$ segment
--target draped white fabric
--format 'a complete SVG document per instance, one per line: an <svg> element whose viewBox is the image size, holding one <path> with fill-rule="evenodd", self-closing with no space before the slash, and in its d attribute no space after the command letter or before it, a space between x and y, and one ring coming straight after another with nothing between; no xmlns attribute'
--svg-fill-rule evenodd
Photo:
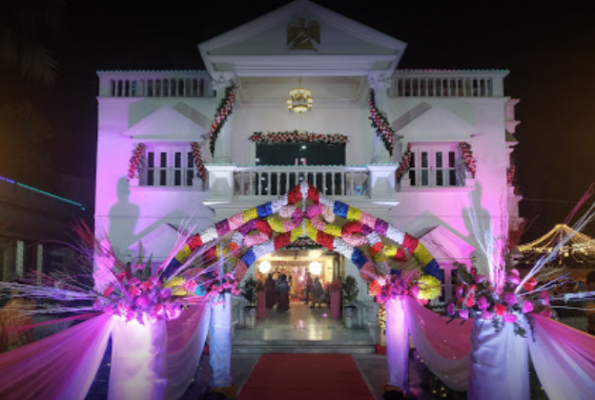
<svg viewBox="0 0 595 400"><path fill-rule="evenodd" d="M469 385L467 396L468 400L530 400L530 391L528 357L528 338L524 338L514 333L514 325L505 322L498 333L491 322L478 318L474 320L471 342ZM523 316L519 316L519 323L525 324L526 332L530 331Z"/></svg>
<svg viewBox="0 0 595 400"><path fill-rule="evenodd" d="M232 386L231 365L232 325L232 312L231 295L227 293L214 298L211 308L211 322L209 332L209 344L210 364L212 372L211 381L211 386L217 388Z"/></svg>
<svg viewBox="0 0 595 400"><path fill-rule="evenodd" d="M386 303L386 334L387 352L388 374L387 384L398 387L405 391L408 391L409 352L410 348L407 324L407 309L404 296L390 299Z"/></svg>
<svg viewBox="0 0 595 400"><path fill-rule="evenodd" d="M541 383L550 399L563 400L585 400L595 398L595 337L539 315L535 315L535 340L527 339L533 364Z"/></svg>
<svg viewBox="0 0 595 400"><path fill-rule="evenodd" d="M84 400L94 379L105 352L112 325L111 317L107 315L101 315L41 340L7 352L0 354L0 398L4 400Z"/></svg>
<svg viewBox="0 0 595 400"><path fill-rule="evenodd" d="M468 320L464 325L459 321L448 322L450 318L440 316L418 304L413 298L406 298L406 302L408 309L408 320L409 332L417 351L428 368L451 389L458 391L466 391L468 386L469 365L470 337L472 322Z"/></svg>
<svg viewBox="0 0 595 400"><path fill-rule="evenodd" d="M108 400L164 400L167 381L165 372L167 341L167 324L163 321L142 325L135 320L128 322L118 317L114 317L114 323L112 333L112 363L109 380Z"/></svg>
<svg viewBox="0 0 595 400"><path fill-rule="evenodd" d="M168 340L166 374L167 378L167 400L177 400L183 395L190 385L194 376L202 354L208 331L210 320L211 310L209 301L205 301L191 307L183 312L181 317L175 320L167 322L167 328Z"/></svg>

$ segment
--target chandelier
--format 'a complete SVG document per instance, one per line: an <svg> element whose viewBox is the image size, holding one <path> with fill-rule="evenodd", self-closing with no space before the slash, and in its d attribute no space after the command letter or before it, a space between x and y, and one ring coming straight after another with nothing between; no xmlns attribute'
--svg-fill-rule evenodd
<svg viewBox="0 0 595 400"><path fill-rule="evenodd" d="M308 111L312 108L313 99L310 94L312 94L310 90L301 88L301 77L299 80L299 87L293 89L288 92L290 97L287 101L288 110L298 113L302 113Z"/></svg>

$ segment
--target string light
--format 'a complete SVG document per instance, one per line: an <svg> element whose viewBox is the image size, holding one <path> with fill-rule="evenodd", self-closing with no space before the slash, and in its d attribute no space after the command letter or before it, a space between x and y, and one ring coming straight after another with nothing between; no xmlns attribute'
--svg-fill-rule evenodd
<svg viewBox="0 0 595 400"><path fill-rule="evenodd" d="M4 181L11 184L14 184L18 186L47 196L76 206L80 207L82 211L86 211L83 205L79 203L53 194L33 187L13 180L2 176L0 176L0 180Z"/></svg>

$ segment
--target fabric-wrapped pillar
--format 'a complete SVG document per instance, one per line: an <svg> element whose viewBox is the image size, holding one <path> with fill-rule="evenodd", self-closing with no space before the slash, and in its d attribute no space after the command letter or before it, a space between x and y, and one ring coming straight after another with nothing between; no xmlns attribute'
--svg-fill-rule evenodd
<svg viewBox="0 0 595 400"><path fill-rule="evenodd" d="M232 305L230 292L214 297L212 304L211 322L209 330L209 345L210 363L212 374L210 386L215 389L222 389L232 387L231 363L232 337Z"/></svg>
<svg viewBox="0 0 595 400"><path fill-rule="evenodd" d="M522 337L514 333L514 327L512 323L502 322L501 330L496 331L491 321L478 318L474 320L471 338L471 344L469 378L469 385L467 395L469 400L499 400L503 399L518 400L530 400L529 366L528 361L528 345L527 341L532 339ZM529 336L530 332L523 316L517 315L518 320L523 326Z"/></svg>
<svg viewBox="0 0 595 400"><path fill-rule="evenodd" d="M153 323L147 322L144 326L135 320L128 322L115 316L114 327L112 333L112 357L109 383L108 400L165 400L167 381L165 374L167 343L167 329L165 321L160 321Z"/></svg>
<svg viewBox="0 0 595 400"><path fill-rule="evenodd" d="M402 295L396 298L392 298L386 302L386 335L388 374L387 385L397 387L406 392L408 389L408 374L409 352L410 348L407 321L407 308Z"/></svg>

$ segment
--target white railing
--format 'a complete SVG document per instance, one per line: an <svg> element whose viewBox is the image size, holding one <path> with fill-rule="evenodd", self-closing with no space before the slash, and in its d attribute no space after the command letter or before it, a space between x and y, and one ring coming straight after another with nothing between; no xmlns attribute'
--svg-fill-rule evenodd
<svg viewBox="0 0 595 400"><path fill-rule="evenodd" d="M203 71L98 71L100 83L99 97L213 97L215 96L208 73Z"/></svg>
<svg viewBox="0 0 595 400"><path fill-rule="evenodd" d="M508 71L465 71L415 70L398 70L393 77L391 91L392 97L503 97L503 78L507 75Z"/></svg>
<svg viewBox="0 0 595 400"><path fill-rule="evenodd" d="M321 193L331 196L369 196L368 184L369 170L364 167L327 166L256 166L252 167L237 167L234 172L234 195L245 196L274 196L283 195L304 180L319 189Z"/></svg>

